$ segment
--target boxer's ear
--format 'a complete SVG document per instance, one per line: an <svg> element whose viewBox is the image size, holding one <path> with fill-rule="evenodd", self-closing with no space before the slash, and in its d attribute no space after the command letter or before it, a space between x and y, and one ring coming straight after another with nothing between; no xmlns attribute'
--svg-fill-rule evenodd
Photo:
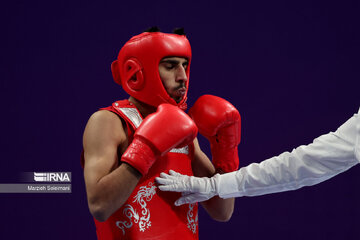
<svg viewBox="0 0 360 240"><path fill-rule="evenodd" d="M125 81L128 87L133 90L137 91L143 88L144 86L144 80L142 68L141 64L135 59L130 59L125 62L124 69Z"/></svg>

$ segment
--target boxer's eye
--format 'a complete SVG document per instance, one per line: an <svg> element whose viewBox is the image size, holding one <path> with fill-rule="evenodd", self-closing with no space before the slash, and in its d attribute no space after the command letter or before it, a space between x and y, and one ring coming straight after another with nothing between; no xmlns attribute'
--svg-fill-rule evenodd
<svg viewBox="0 0 360 240"><path fill-rule="evenodd" d="M169 70L173 69L175 66L174 64L168 63L166 65L165 63L165 68Z"/></svg>

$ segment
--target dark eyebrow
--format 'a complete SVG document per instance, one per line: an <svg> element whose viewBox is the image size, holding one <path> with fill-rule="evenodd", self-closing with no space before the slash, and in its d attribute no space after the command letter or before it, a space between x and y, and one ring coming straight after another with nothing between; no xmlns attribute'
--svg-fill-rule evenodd
<svg viewBox="0 0 360 240"><path fill-rule="evenodd" d="M181 62L177 60L167 59L166 59L159 62L162 63L169 63L175 65L179 64ZM187 60L183 63L188 64L188 60Z"/></svg>
<svg viewBox="0 0 360 240"><path fill-rule="evenodd" d="M179 64L179 61L175 60L162 60L161 63L167 63L175 65Z"/></svg>

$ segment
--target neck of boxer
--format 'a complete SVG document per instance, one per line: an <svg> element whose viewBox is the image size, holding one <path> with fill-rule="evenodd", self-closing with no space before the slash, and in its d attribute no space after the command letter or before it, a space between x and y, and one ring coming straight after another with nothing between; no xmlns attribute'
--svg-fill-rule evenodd
<svg viewBox="0 0 360 240"><path fill-rule="evenodd" d="M135 98L131 96L130 97L129 99L128 99L131 103L135 105L135 106L139 111L143 118L145 118L150 114L155 112L157 108L153 106L147 104L138 100Z"/></svg>

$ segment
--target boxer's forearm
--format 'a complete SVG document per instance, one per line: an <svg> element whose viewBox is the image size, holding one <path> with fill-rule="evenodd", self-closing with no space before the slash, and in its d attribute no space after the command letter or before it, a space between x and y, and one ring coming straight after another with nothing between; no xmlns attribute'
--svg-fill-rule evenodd
<svg viewBox="0 0 360 240"><path fill-rule="evenodd" d="M234 209L234 205L235 201L234 198L223 199L217 196L216 196L206 201L200 203L202 204L202 205L207 212L213 219L217 221L224 222L229 221L233 213Z"/></svg>
<svg viewBox="0 0 360 240"><path fill-rule="evenodd" d="M113 171L100 179L96 183L87 186L88 203L90 211L95 218L99 221L104 221L108 219L112 214L124 204L136 186L141 177L140 173L129 165L124 163L117 168Z"/></svg>

